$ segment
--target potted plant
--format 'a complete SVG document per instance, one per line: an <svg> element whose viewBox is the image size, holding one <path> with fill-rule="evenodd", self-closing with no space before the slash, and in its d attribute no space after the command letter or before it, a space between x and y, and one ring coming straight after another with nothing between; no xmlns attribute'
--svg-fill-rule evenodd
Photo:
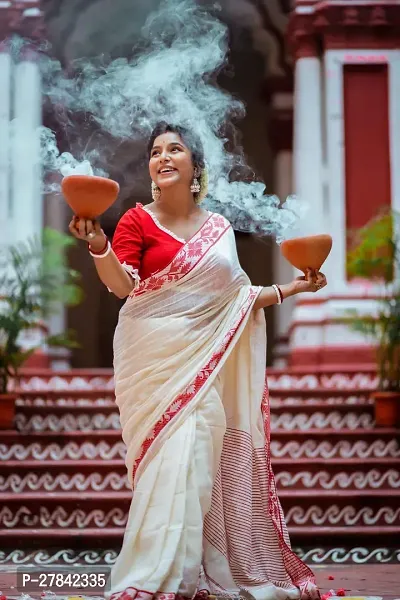
<svg viewBox="0 0 400 600"><path fill-rule="evenodd" d="M400 286L399 282L400 268L400 214L391 211L383 212L356 233L355 243L348 254L347 266L349 275L354 278L374 280L382 286L382 292L375 315L361 316L355 312L350 313L350 324L352 328L371 339L376 346L377 369L379 377L378 389L373 393L375 412L375 421L378 426L391 426L400 425Z"/></svg>
<svg viewBox="0 0 400 600"><path fill-rule="evenodd" d="M77 282L79 274L67 266L66 250L76 242L69 236L47 227L43 232L42 240L35 239L9 247L1 253L0 264L0 429L9 429L13 424L16 396L15 390L20 368L41 345L64 347L77 347L74 334L70 331L54 336L43 334L42 338L28 345L22 338L24 333L42 328L43 323L57 308L60 302L67 306L77 305L81 300L82 294Z"/></svg>

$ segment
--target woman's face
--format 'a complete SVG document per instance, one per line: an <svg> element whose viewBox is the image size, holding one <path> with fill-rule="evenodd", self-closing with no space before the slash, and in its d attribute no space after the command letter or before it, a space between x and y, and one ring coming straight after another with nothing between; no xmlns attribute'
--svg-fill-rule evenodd
<svg viewBox="0 0 400 600"><path fill-rule="evenodd" d="M167 132L157 137L154 141L153 147L150 154L149 169L151 178L157 186L161 189L180 183L182 183L190 187L194 176L194 169L190 150L187 148L178 134L171 132Z"/></svg>

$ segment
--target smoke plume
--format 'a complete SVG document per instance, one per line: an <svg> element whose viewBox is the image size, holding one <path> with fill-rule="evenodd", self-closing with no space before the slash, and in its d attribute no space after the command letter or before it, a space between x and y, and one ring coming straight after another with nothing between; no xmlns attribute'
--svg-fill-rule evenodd
<svg viewBox="0 0 400 600"><path fill-rule="evenodd" d="M73 115L82 115L99 134L92 139L92 143L70 148L73 154L59 152L53 132L43 127L41 133L42 150L41 159L45 170L59 171L63 175L78 173L107 175L108 171L106 163L111 150L127 142L136 142L143 145L156 123L161 120L189 127L199 136L204 146L209 180L209 194L205 202L206 208L224 214L237 230L276 235L280 240L288 236L303 210L302 204L292 197L282 204L276 196L267 196L264 183L253 180L241 149L233 144L236 121L244 115L245 109L242 102L217 86L217 76L227 63L228 49L228 34L226 26L219 19L216 10L207 11L192 0L164 0L158 10L149 16L143 28L140 43L133 49L132 58L120 58L108 61L106 57L75 61L67 75L58 63L43 52L39 55L45 97L56 112L58 121L67 133L67 138L79 139L79 130Z"/></svg>

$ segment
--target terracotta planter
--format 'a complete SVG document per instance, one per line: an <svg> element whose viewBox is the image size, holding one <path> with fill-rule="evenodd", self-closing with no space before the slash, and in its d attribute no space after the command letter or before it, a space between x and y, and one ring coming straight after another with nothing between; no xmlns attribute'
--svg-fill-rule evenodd
<svg viewBox="0 0 400 600"><path fill-rule="evenodd" d="M0 430L14 429L15 405L18 394L9 393L4 394L0 394Z"/></svg>
<svg viewBox="0 0 400 600"><path fill-rule="evenodd" d="M391 427L400 426L400 392L378 391L371 394L374 400L375 420L377 426L382 427Z"/></svg>
<svg viewBox="0 0 400 600"><path fill-rule="evenodd" d="M329 254L332 247L332 236L325 234L316 235L285 240L280 246L281 254L295 267L305 273L308 268L319 271Z"/></svg>
<svg viewBox="0 0 400 600"><path fill-rule="evenodd" d="M85 219L93 219L104 213L115 201L118 195L120 189L118 183L108 178L82 175L71 175L64 177L61 185L63 194L67 202L72 209L74 214Z"/></svg>

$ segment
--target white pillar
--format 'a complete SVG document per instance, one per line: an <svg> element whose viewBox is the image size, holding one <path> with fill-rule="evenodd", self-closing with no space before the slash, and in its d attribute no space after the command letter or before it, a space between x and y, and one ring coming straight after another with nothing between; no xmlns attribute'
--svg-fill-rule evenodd
<svg viewBox="0 0 400 600"><path fill-rule="evenodd" d="M392 207L396 212L400 214L400 173L398 168L400 157L400 140L398 134L400 123L400 108L398 100L400 91L400 50L393 51L389 65L389 131L390 143L391 165L391 173ZM395 275L395 279L400 280L400 265Z"/></svg>
<svg viewBox="0 0 400 600"><path fill-rule="evenodd" d="M400 92L400 50L393 50L389 56L389 130L390 142L391 164L391 177L392 199L392 206L395 211L400 213L400 174L399 170L400 150L400 141L398 133L400 125L400 108L398 100Z"/></svg>
<svg viewBox="0 0 400 600"><path fill-rule="evenodd" d="M11 74L12 62L11 57L7 49L0 49L0 148L0 225L1 239L0 244L3 248L11 241L9 238L9 214L10 192L10 127L11 105Z"/></svg>
<svg viewBox="0 0 400 600"><path fill-rule="evenodd" d="M346 181L344 149L344 135L343 79L343 67L341 62L337 60L336 51L328 50L324 54L326 89L326 100L325 123L327 142L327 181L329 192L329 221L334 243L328 265L331 281L332 291L341 293L348 292L348 287L346 269L346 210L345 187Z"/></svg>
<svg viewBox="0 0 400 600"><path fill-rule="evenodd" d="M23 60L15 66L14 75L14 103L12 147L12 200L11 207L14 242L25 241L33 236L41 237L43 225L43 207L41 189L40 148L39 133L38 129L42 122L41 113L42 109L41 80L38 64L33 60Z"/></svg>
<svg viewBox="0 0 400 600"><path fill-rule="evenodd" d="M41 189L40 145L39 128L42 122L42 107L41 80L39 68L33 56L25 56L15 66L13 72L14 77L13 100L13 116L11 133L11 174L12 184L9 228L12 233L12 243L16 244L30 240L34 237L40 241L43 227L43 205ZM24 348L36 347L41 346L43 339L43 332L39 328L25 331L21 334L20 342Z"/></svg>
<svg viewBox="0 0 400 600"><path fill-rule="evenodd" d="M308 235L329 233L329 227L324 214L324 170L322 109L323 105L322 70L315 43L312 39L303 39L298 48L298 55L295 67L294 128L294 192L307 206L308 210L306 215L299 225L298 235ZM311 294L306 294L296 297L292 317L290 342L291 364L301 361L302 352L314 353L313 358L306 357L307 363L314 362L320 348L324 346L324 328L320 322L323 318L317 304L326 293L323 289L316 298ZM304 321L311 324L303 327Z"/></svg>
<svg viewBox="0 0 400 600"><path fill-rule="evenodd" d="M301 223L301 234L307 234L325 233L325 225L323 215L323 162L322 111L321 72L321 66L319 58L315 56L306 56L297 58L295 69L294 125L294 190L299 199L307 204L310 208L304 223Z"/></svg>

